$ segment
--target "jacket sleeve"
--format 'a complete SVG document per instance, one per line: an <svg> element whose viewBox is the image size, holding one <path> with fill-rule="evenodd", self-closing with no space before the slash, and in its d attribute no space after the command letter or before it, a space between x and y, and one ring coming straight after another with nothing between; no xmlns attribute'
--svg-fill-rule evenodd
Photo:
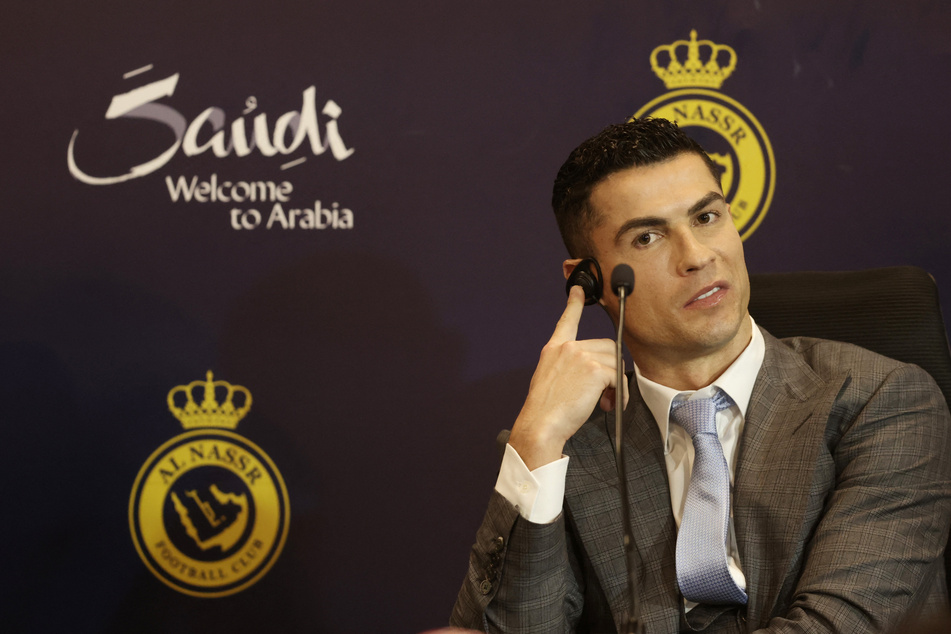
<svg viewBox="0 0 951 634"><path fill-rule="evenodd" d="M762 632L861 632L892 631L906 616L947 603L943 553L947 542L951 510L951 421L944 397L929 375L916 366L898 365L877 383L853 379L840 392L830 415L820 456L827 468L817 470L814 488L827 488L818 480L829 480L822 515L805 542L803 567L787 604L779 606Z"/></svg>
<svg viewBox="0 0 951 634"><path fill-rule="evenodd" d="M582 600L572 562L569 556L563 514L551 524L535 524L520 517L518 510L497 492L493 492L487 511L471 551L468 571L451 616L451 625L493 633L552 633L573 631L581 612Z"/></svg>

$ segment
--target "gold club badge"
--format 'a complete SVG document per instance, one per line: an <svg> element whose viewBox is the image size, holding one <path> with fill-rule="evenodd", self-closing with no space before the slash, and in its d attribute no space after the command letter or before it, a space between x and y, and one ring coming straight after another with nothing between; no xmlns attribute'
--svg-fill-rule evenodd
<svg viewBox="0 0 951 634"><path fill-rule="evenodd" d="M255 444L232 431L251 408L252 396L246 388L215 380L209 370L206 380L174 387L167 396L169 409L187 431L162 444L146 461L135 480L130 500L129 519L134 546L148 569L165 584L182 593L199 597L219 597L236 593L258 582L279 557L287 536L290 512L288 493L280 473L269 457Z"/></svg>
<svg viewBox="0 0 951 634"><path fill-rule="evenodd" d="M697 40L696 30L691 30L690 40L678 40L670 44L659 46L652 51L650 61L653 72L662 80L669 91L646 104L635 113L634 117L656 116L675 121L705 148L722 170L721 182L735 224L742 238L747 239L761 223L772 201L776 178L775 157L769 140L759 121L742 105L719 91L722 84L736 69L737 55L731 47L708 40Z"/></svg>

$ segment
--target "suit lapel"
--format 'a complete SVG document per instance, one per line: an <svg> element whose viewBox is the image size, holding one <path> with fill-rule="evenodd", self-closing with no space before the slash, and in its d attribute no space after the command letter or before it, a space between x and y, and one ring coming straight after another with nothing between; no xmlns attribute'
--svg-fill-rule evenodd
<svg viewBox="0 0 951 634"><path fill-rule="evenodd" d="M658 631L676 631L679 627L681 607L674 565L676 531L670 503L668 483L660 433L650 412L641 399L635 381L631 381L631 399L624 415L624 435L631 515L642 623ZM592 417L572 439L569 448L571 458L566 488L566 504L580 540L610 606L616 624L623 622L628 610L627 587L617 468L614 452L614 414L598 414Z"/></svg>
<svg viewBox="0 0 951 634"><path fill-rule="evenodd" d="M752 626L763 625L786 606L777 606L778 596L783 589L795 583L803 554L807 527L812 525L822 506L809 496L818 469L832 466L820 464L819 449L822 444L828 415L843 381L825 383L802 360L796 352L763 331L766 342L766 357L753 389L740 444L735 476L734 507L734 524L740 557L749 592L747 619Z"/></svg>

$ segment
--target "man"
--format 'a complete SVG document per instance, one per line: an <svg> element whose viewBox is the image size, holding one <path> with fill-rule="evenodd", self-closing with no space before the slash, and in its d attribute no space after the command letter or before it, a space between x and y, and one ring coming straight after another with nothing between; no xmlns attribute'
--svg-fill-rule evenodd
<svg viewBox="0 0 951 634"><path fill-rule="evenodd" d="M905 615L934 610L948 603L942 555L951 519L949 409L927 373L848 344L808 339L777 340L756 326L748 312L749 282L741 242L719 183L719 171L699 146L669 121L648 118L610 127L577 148L562 167L554 185L553 208L571 258L563 263L566 278L584 257L594 257L608 274L621 262L634 268L635 288L625 316L624 339L636 366L625 391L624 436L641 618L645 632L868 632L893 628ZM493 632L614 632L625 624L629 608L611 410L617 385L613 340L576 341L584 297L580 287L572 287L566 309L541 355L524 405L513 426L495 490L471 554L469 570L452 615L452 624ZM698 507L712 464L724 464L717 486L723 529L718 535ZM697 553L717 566L718 586L708 590L690 570ZM715 427L700 433L684 412L702 409ZM606 288L600 303L617 324L619 300ZM712 436L716 457L707 452Z"/></svg>

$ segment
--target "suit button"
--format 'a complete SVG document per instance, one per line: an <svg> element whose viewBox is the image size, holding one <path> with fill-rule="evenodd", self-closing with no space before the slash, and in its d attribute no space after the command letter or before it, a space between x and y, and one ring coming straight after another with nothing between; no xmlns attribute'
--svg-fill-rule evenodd
<svg viewBox="0 0 951 634"><path fill-rule="evenodd" d="M480 586L480 590L483 595L487 595L491 592L492 588L492 581L486 579L481 582Z"/></svg>

